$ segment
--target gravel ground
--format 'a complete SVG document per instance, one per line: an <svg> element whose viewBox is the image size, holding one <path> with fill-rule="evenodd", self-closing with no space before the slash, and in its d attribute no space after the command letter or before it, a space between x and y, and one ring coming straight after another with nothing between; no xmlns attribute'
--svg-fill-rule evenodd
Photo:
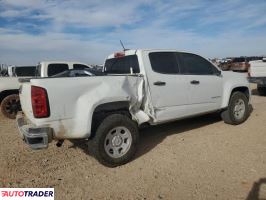
<svg viewBox="0 0 266 200"><path fill-rule="evenodd" d="M254 109L250 117L244 124L237 126L226 125L221 120L218 115L214 114L148 128L141 130L139 149L134 160L126 165L111 169L101 165L87 153L86 145L80 141L66 141L61 148L56 147L54 142L47 150L35 151L30 150L19 137L15 122L0 116L0 187L55 187L56 199L187 199L247 199L266 198L266 98L257 96L255 89L252 99Z"/></svg>

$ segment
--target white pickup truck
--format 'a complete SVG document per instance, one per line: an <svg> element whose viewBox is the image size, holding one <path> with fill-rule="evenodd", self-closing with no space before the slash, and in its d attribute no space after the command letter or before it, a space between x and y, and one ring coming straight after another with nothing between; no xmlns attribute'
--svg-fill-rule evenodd
<svg viewBox="0 0 266 200"><path fill-rule="evenodd" d="M105 61L104 70L105 74L100 76L71 78L58 78L32 79L22 83L20 94L22 108L23 112L17 116L17 123L21 136L30 147L34 149L47 148L49 143L53 140L76 139L87 139L93 154L102 164L112 167L127 163L134 155L138 139L138 127L144 123L154 125L207 113L221 111L221 115L225 123L236 125L244 122L249 116L249 106L250 92L249 83L246 76L240 73L221 71L207 60L195 54L179 52L174 50L145 50L137 49L111 54Z"/></svg>
<svg viewBox="0 0 266 200"><path fill-rule="evenodd" d="M249 81L252 83L256 83L257 85L257 90L260 95L266 95L266 58L262 58L264 59L256 61L251 61L249 62L250 66L249 71Z"/></svg>
<svg viewBox="0 0 266 200"><path fill-rule="evenodd" d="M54 61L44 61L46 62L41 62L37 65L37 69L38 70L34 69L35 74L33 74L32 69L31 69L27 67L10 67L10 76L13 76L11 77L0 77L0 97L1 111L4 115L5 116L11 119L15 119L16 115L19 110L21 110L20 105L19 96L18 96L20 84L18 80L18 79L22 77L13 77L16 76L19 72L19 74L23 74L24 77L30 77L34 76L39 77L46 77L53 76L64 71L71 69L81 69L90 68L88 65L78 62ZM23 68L23 73L22 71Z"/></svg>

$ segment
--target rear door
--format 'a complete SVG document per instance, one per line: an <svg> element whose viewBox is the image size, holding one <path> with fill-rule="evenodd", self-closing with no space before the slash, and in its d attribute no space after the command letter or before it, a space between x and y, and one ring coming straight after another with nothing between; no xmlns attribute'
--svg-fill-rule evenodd
<svg viewBox="0 0 266 200"><path fill-rule="evenodd" d="M146 61L150 61L144 65L150 66L152 67L146 67L148 81L151 94L150 94L153 107L154 107L156 118L155 122L159 122L166 121L182 117L187 115L186 108L188 101L188 86L186 77L180 74L179 64L176 52L151 52L146 55L147 57Z"/></svg>
<svg viewBox="0 0 266 200"><path fill-rule="evenodd" d="M202 113L214 110L219 109L221 105L223 86L222 76L220 75L220 71L211 63L205 59L197 55L188 53L178 53L181 61L181 72L186 75L189 87L188 86L189 106L187 107L189 115Z"/></svg>

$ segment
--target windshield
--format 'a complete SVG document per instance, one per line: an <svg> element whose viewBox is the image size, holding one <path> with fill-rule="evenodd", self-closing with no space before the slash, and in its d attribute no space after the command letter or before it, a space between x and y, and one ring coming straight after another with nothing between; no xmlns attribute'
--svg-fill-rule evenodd
<svg viewBox="0 0 266 200"><path fill-rule="evenodd" d="M105 63L104 70L105 68L105 73L110 74L123 74L140 73L138 60L136 55L129 55L131 56L127 56L116 58L107 59Z"/></svg>

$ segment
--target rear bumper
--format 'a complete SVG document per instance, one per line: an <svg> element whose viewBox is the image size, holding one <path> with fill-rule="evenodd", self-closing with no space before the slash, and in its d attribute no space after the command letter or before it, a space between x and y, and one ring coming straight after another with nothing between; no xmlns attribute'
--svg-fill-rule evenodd
<svg viewBox="0 0 266 200"><path fill-rule="evenodd" d="M16 120L19 131L21 137L25 142L27 144L33 149L43 149L48 147L48 143L51 142L51 141L53 137L53 129L49 127L36 127L33 125L27 122L27 121L24 115L23 115L22 112L18 113Z"/></svg>
<svg viewBox="0 0 266 200"><path fill-rule="evenodd" d="M265 85L266 87L266 77L249 77L248 79L250 83L257 83L255 84Z"/></svg>

